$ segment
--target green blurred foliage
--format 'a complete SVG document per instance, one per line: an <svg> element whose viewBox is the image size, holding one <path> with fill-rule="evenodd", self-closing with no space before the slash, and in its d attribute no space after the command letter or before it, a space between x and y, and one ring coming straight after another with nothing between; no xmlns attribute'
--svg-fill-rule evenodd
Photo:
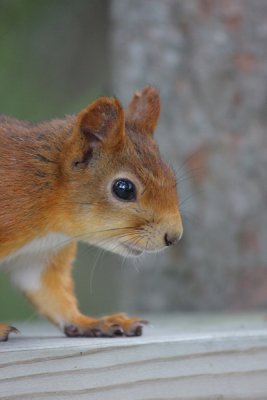
<svg viewBox="0 0 267 400"><path fill-rule="evenodd" d="M62 116L79 111L97 96L108 93L108 73L109 69L108 60L108 0L78 0L74 1L68 0L45 1L37 0L0 0L0 87L1 91L0 104L0 113L34 121ZM116 307L110 287L112 280L112 270L115 259L111 258L103 279L102 275L92 271L96 251L82 246L75 271L75 278L77 282L77 292L82 293L81 302L81 308L89 312L89 306L93 313L110 312ZM37 314L20 293L11 287L6 277L1 272L0 279L0 320L7 320L31 318ZM102 294L95 296L95 289Z"/></svg>
<svg viewBox="0 0 267 400"><path fill-rule="evenodd" d="M67 0L45 1L23 0L0 0L0 50L1 54L0 71L0 84L1 90L0 107L1 113L11 114L21 118L36 120L57 116L77 111L92 99L106 90L108 76L107 35L108 24L107 13L107 1L88 0L78 0L74 2Z"/></svg>

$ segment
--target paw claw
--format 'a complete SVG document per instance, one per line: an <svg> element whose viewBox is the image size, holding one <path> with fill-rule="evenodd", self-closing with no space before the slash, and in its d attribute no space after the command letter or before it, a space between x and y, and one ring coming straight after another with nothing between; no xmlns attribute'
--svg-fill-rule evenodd
<svg viewBox="0 0 267 400"><path fill-rule="evenodd" d="M79 332L77 327L73 325L67 325L66 327L65 325L64 331L65 335L69 337L75 337L79 336Z"/></svg>
<svg viewBox="0 0 267 400"><path fill-rule="evenodd" d="M137 322L141 325L143 326L148 325L151 323L147 320L138 320Z"/></svg>
<svg viewBox="0 0 267 400"><path fill-rule="evenodd" d="M132 337L133 336L141 336L143 331L143 327L144 325L142 321L138 321L134 322L128 331L127 330L126 336Z"/></svg>
<svg viewBox="0 0 267 400"><path fill-rule="evenodd" d="M10 330L9 333L11 333L12 332L17 334L21 332L16 328L12 326L10 326Z"/></svg>
<svg viewBox="0 0 267 400"><path fill-rule="evenodd" d="M92 333L92 335L89 334L88 336L99 337L103 337L103 333L100 329L96 328L89 330L88 333Z"/></svg>
<svg viewBox="0 0 267 400"><path fill-rule="evenodd" d="M115 336L119 337L124 336L124 332L120 325L118 324L113 324L112 326L111 324L111 329L110 329L113 335L114 336Z"/></svg>
<svg viewBox="0 0 267 400"><path fill-rule="evenodd" d="M135 336L141 336L142 334L142 332L143 326L138 326L135 331Z"/></svg>

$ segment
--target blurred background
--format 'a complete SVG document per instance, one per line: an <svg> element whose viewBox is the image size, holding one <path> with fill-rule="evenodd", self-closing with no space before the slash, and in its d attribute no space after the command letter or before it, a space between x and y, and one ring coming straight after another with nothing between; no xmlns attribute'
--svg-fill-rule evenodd
<svg viewBox="0 0 267 400"><path fill-rule="evenodd" d="M178 187L184 224L184 237L178 245L159 255L142 257L136 262L124 260L81 244L74 272L81 309L88 314L104 314L115 311L140 312L239 310L254 310L267 309L267 34L267 0L231 0L46 0L0 0L0 113L34 121L58 117L77 112L100 95L116 95L126 106L134 91L148 84L155 85L161 92L162 114L156 137L165 158L171 161L178 174ZM10 286L5 276L0 274L0 321L35 318L35 312L18 292Z"/></svg>

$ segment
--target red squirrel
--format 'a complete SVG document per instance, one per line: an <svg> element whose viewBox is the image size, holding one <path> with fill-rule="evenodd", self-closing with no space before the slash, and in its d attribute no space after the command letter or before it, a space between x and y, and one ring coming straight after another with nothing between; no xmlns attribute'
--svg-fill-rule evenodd
<svg viewBox="0 0 267 400"><path fill-rule="evenodd" d="M30 301L37 309L69 337L95 337L134 336L141 335L144 322L141 318L131 318L124 314L117 314L96 319L82 314L78 307L71 274L72 264L76 251L76 242L80 240L124 256L138 256L145 252L155 252L178 241L182 234L182 223L179 208L175 174L162 159L153 137L160 113L160 101L158 91L148 85L143 91L135 93L126 111L116 98L100 97L76 115L41 123L31 123L4 116L0 116L0 268L8 274L12 282ZM17 329L6 324L0 324L0 341L7 341L9 333Z"/></svg>

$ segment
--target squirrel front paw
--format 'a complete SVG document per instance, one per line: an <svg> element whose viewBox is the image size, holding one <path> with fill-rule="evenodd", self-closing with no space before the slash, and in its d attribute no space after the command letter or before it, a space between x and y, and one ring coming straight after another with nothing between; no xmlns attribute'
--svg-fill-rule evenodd
<svg viewBox="0 0 267 400"><path fill-rule="evenodd" d="M128 336L126 337L141 336L142 334L143 326L149 322L137 317L130 318L125 314L121 313L103 317L93 322L89 322L86 326L79 326L71 324L64 327L64 333L69 337L117 337Z"/></svg>
<svg viewBox="0 0 267 400"><path fill-rule="evenodd" d="M10 333L12 332L17 333L18 333L18 331L15 327L7 325L8 324L0 324L0 342L3 341L7 341Z"/></svg>

